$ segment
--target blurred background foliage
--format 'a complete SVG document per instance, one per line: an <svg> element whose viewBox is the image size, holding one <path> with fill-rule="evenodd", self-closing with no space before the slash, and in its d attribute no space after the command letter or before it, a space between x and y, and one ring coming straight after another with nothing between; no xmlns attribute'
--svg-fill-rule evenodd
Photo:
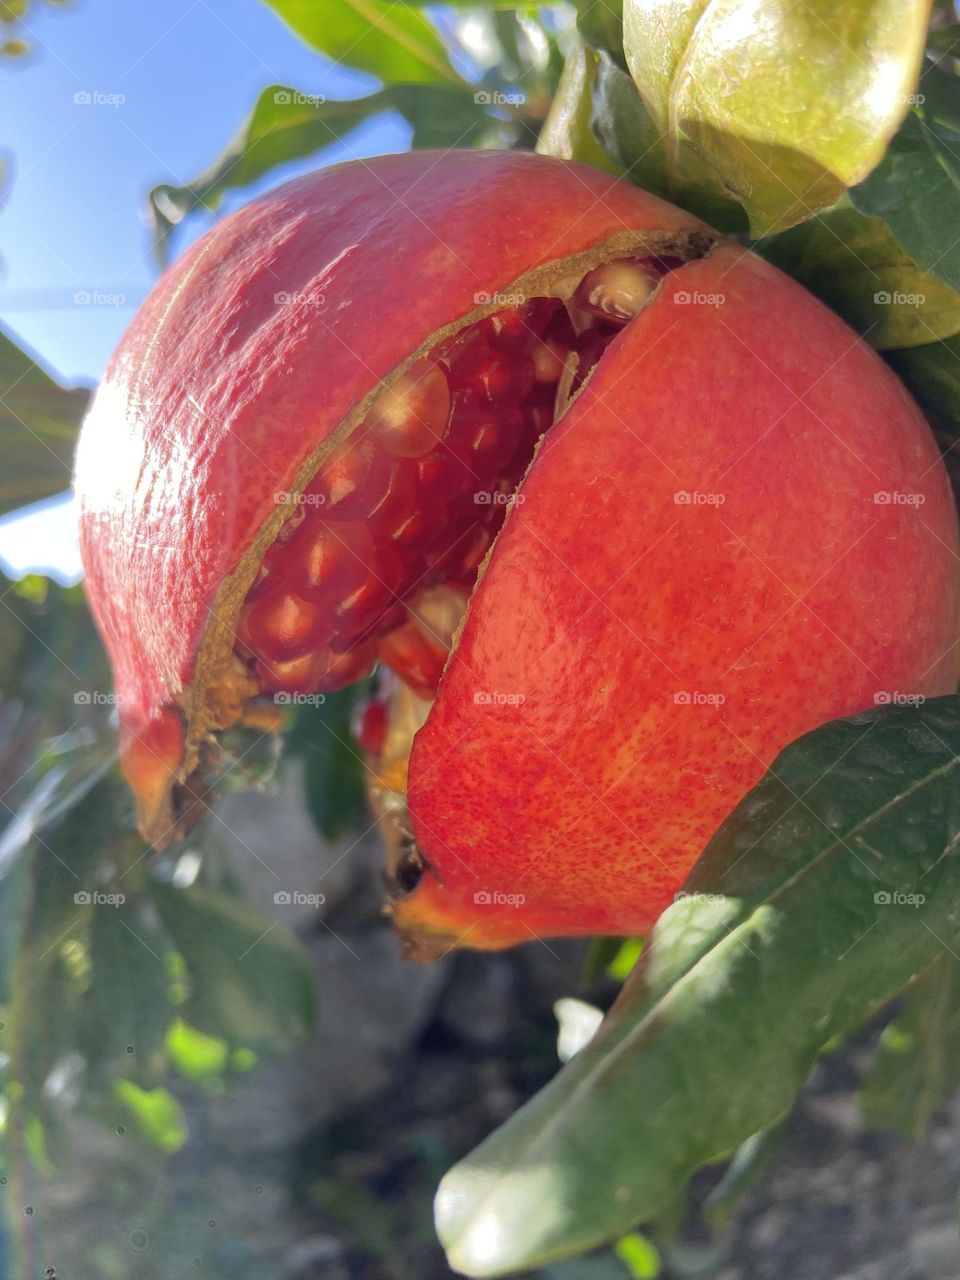
<svg viewBox="0 0 960 1280"><path fill-rule="evenodd" d="M960 27L951 6L903 6L894 29L908 66L911 39L928 49L916 84L880 104L841 163L803 133L804 108L852 113L863 91L839 74L827 89L816 73L818 33L772 24L773 58L794 75L792 106L759 172L746 167L739 132L754 107L775 134L769 99L737 105L737 121L713 119L702 101L684 102L681 126L670 122L643 5L604 0L557 4L421 5L372 0L263 1L319 59L316 81L265 85L223 152L188 182L160 173L147 201L152 248L160 265L178 251L186 226L247 189L323 153L387 111L409 123L412 147L518 147L589 163L675 200L754 247L817 293L885 356L928 410L952 466L960 430ZM35 574L0 580L0 1060L7 1231L0 1235L0 1275L41 1275L46 1262L33 1210L40 1184L72 1166L77 1142L132 1141L142 1168L130 1185L154 1185L205 1119L204 1100L242 1092L252 1078L283 1090L263 1069L309 1036L316 1018L315 961L303 936L252 896L214 819L166 856L150 852L135 833L129 799L113 762L115 725L109 671L79 588ZM403 1103L422 1119L399 1135L384 1137L385 1112L348 1116L319 1129L298 1150L294 1198L360 1244L347 1272L309 1261L289 1275L446 1275L432 1242L428 1194L461 1146L423 1120L412 1083ZM860 1095L867 1123L921 1140L960 1075L960 991L952 954L934 953L928 973L888 1017ZM318 843L352 836L363 827L362 766L348 729L358 690L289 712L283 760L272 742L239 741L224 787L298 798ZM89 389L61 386L34 354L0 331L0 513L11 513L64 490ZM712 1236L681 1240L686 1169L651 1235L628 1233L612 1251L542 1270L552 1280L607 1280L712 1274L723 1255ZM560 973L596 1003L567 1000L557 1010L563 1060L584 1043L640 953L640 942L596 941L584 956L567 952ZM147 1227L135 1226L119 1246L97 1243L47 1277L173 1276L186 1257L159 1261ZM745 1141L709 1192L705 1218L719 1229L768 1167L786 1131L776 1122ZM542 1021L526 1031L524 1066L503 1114L488 1108L465 1128L476 1139L547 1078L557 1061L541 988L522 1009L537 1009ZM29 25L40 0L0 2L0 52L9 64L40 56ZM232 1240L215 1253L196 1251L212 1274L277 1274ZM325 92L325 59L368 75L378 86L360 96L336 98ZM430 1068L444 1059L454 1020L431 1021ZM802 201L782 199L784 158L808 179ZM863 48L847 46L852 70L869 51L871 4L852 4L864 15ZM919 306L891 307L886 299L899 293L924 296ZM483 987L470 957L458 969ZM700 76L726 74L705 62ZM269 1178L253 1171L259 1195Z"/></svg>

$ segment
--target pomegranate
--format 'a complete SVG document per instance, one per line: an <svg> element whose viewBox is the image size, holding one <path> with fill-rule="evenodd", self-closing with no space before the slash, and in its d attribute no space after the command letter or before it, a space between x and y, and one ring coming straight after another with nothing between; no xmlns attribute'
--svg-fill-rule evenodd
<svg viewBox="0 0 960 1280"><path fill-rule="evenodd" d="M601 173L551 159L498 152L408 154L338 166L282 186L218 224L163 277L132 323L97 394L82 436L76 473L89 597L115 669L121 723L120 757L149 840L161 847L190 828L219 761L217 733L237 723L266 728L278 723L277 700L335 690L379 670L377 693L357 718L373 803L387 837L395 919L414 953L427 957L458 945L494 948L553 934L643 933L672 897L712 832L785 744L823 721L885 701L952 691L957 681L957 525L945 473L926 424L898 381L844 324L794 282L681 211Z"/></svg>

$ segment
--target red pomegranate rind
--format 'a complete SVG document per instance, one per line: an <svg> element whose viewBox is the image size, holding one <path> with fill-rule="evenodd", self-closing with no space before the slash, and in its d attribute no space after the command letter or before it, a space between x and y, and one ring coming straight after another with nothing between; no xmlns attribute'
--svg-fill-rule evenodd
<svg viewBox="0 0 960 1280"><path fill-rule="evenodd" d="M476 298L501 293L526 273L632 232L654 232L667 242L704 229L685 213L603 174L559 161L505 152L420 152L335 167L282 186L219 223L173 266L140 309L106 373L81 436L77 467L82 549L90 601L114 667L122 725L128 776L139 792L142 830L161 844L179 833L170 798L171 786L195 765L197 738L238 716L253 687L239 665L231 673L229 656L240 603L283 516L275 495L295 489L315 469L321 445L387 375L445 326L476 309ZM172 759L169 717L183 719L183 755Z"/></svg>
<svg viewBox="0 0 960 1280"><path fill-rule="evenodd" d="M466 623L428 720L413 743L408 795L412 831L427 867L416 889L395 903L396 921L422 955L455 946L504 946L555 933L644 933L671 899L714 830L783 746L821 723L902 694L933 696L956 688L958 619L957 522L948 482L929 429L901 385L869 348L803 289L757 258L723 247L667 276L660 294L610 348L582 395L546 439L522 487L524 506L506 523L471 601Z"/></svg>

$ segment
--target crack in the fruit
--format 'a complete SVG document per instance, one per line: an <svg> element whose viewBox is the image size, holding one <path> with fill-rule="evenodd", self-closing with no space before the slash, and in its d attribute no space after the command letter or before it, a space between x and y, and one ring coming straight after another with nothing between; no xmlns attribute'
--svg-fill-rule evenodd
<svg viewBox="0 0 960 1280"><path fill-rule="evenodd" d="M553 386L547 422L530 417L536 430L519 474L494 485L498 493L503 483L503 518L492 523L479 559L469 568L472 591L482 577L497 540L512 513L511 506L539 452L545 434L569 411L616 334L659 293L661 276L708 254L720 238L706 228L679 235L661 232L618 232L599 245L530 271L469 312L434 333L367 394L337 428L300 464L289 490L295 502L270 514L239 565L222 584L200 645L193 681L180 700L186 723L186 747L176 786L187 789L193 805L208 789L198 787L197 772L205 773L211 760L199 747L209 736L257 713L257 696L265 690L264 673L257 677L248 660L233 652L244 605L254 591L270 551L303 541L300 529L308 523L301 501L328 461L339 456L336 451L361 446L371 433L380 435L402 460L433 442L425 425L418 428L421 438L408 445L403 437L403 411L411 396L428 396L442 393L424 390L439 351L454 349L484 322L493 323L502 312L503 292L522 296L525 307L556 299L572 319L573 343L562 356L551 356L547 339L548 325L539 332L536 349L541 368L551 369L551 360L563 362ZM576 294L590 277L615 283L621 299L599 309L591 322L573 312L584 305ZM361 630L352 640L349 635L327 662L327 670L343 669L343 684L362 674L349 666L349 653L366 634ZM465 614L444 637L446 653L440 652L428 678L425 667L422 675L435 688L462 632ZM616 263L666 262L644 294L633 297L637 276ZM496 389L490 379L511 377L510 365L505 355L481 373L480 392L489 395ZM387 587L387 612L408 602L417 582ZM309 618L324 611L308 614L304 623L295 605L279 615L286 625L309 629ZM274 688L283 688L286 668L272 660L265 670ZM490 430L495 441L500 419L491 407ZM462 543L477 524L470 524L453 544ZM168 800L182 812L182 798L171 795ZM600 326L609 324L616 330L605 335ZM424 651L414 662L432 661ZM604 292L598 282L599 298L604 303ZM285 658L288 668L300 669ZM336 558L335 538L330 545ZM493 470L491 481L501 472Z"/></svg>

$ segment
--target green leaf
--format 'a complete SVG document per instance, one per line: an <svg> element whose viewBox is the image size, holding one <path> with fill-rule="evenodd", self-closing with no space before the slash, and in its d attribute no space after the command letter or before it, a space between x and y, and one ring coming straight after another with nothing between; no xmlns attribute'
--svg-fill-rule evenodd
<svg viewBox="0 0 960 1280"><path fill-rule="evenodd" d="M486 117L483 104L476 101L472 88L424 85L396 85L359 99L344 101L330 100L283 85L271 85L261 93L248 120L223 154L209 169L184 186L159 185L151 191L149 198L157 246L162 256L170 232L190 213L201 208L216 209L226 191L243 188L283 164L310 156L342 139L372 115L391 110L399 111L413 126L415 147L470 145L477 141Z"/></svg>
<svg viewBox="0 0 960 1280"><path fill-rule="evenodd" d="M90 398L89 390L79 388L66 389L59 385L32 356L18 346L7 333L0 329L0 445L4 460L0 489L0 515L67 489L70 484L73 454L80 423Z"/></svg>
<svg viewBox="0 0 960 1280"><path fill-rule="evenodd" d="M171 1061L182 1074L193 1080L201 1080L220 1077L227 1067L230 1054L228 1045L221 1039L204 1034L178 1018L170 1027L167 1039L167 1046Z"/></svg>
<svg viewBox="0 0 960 1280"><path fill-rule="evenodd" d="M149 1090L142 1089L130 1080L117 1080L113 1087L114 1095L132 1119L141 1135L166 1154L172 1154L183 1146L187 1137L187 1128L183 1110L175 1098L164 1088Z"/></svg>
<svg viewBox="0 0 960 1280"><path fill-rule="evenodd" d="M624 42L627 62L644 102L660 132L666 136L671 164L685 138L709 164L722 185L746 207L754 236L792 226L835 202L845 189L863 180L882 159L886 146L907 111L921 64L930 5L910 0L817 0L799 5L790 0L655 0L624 0Z"/></svg>
<svg viewBox="0 0 960 1280"><path fill-rule="evenodd" d="M90 979L81 1010L78 1044L91 1066L104 1065L113 1075L130 1074L141 1083L155 1083L165 1063L165 1044L171 1013L163 941L131 911L129 903L92 905L89 944Z"/></svg>
<svg viewBox="0 0 960 1280"><path fill-rule="evenodd" d="M772 1163L780 1149L786 1129L785 1122L779 1122L761 1130L746 1140L737 1150L722 1179L712 1191L704 1204L704 1216L716 1232L728 1226L739 1203L748 1190L758 1183Z"/></svg>
<svg viewBox="0 0 960 1280"><path fill-rule="evenodd" d="M682 139L678 139L669 162L665 137L647 110L631 78L604 52L598 58L592 127L607 154L616 162L622 175L634 183L693 212L721 230L736 232L746 229L747 219L742 209L723 188L706 162Z"/></svg>
<svg viewBox="0 0 960 1280"><path fill-rule="evenodd" d="M951 696L908 708L886 708L832 723L789 746L713 838L679 898L661 917L633 975L594 1039L528 1104L445 1177L437 1197L437 1225L453 1268L471 1276L492 1276L541 1264L619 1237L637 1223L657 1217L669 1204L675 1187L699 1167L727 1156L753 1134L785 1117L823 1046L850 1033L942 954L960 931L960 699Z"/></svg>
<svg viewBox="0 0 960 1280"><path fill-rule="evenodd" d="M426 84L463 84L450 64L444 43L434 25L419 11L384 0L265 0L304 42L335 61L370 73L389 83Z"/></svg>
<svg viewBox="0 0 960 1280"><path fill-rule="evenodd" d="M616 1255L624 1264L633 1280L657 1280L661 1273L661 1261L659 1253L651 1241L641 1234L634 1232L625 1236L617 1242L614 1251Z"/></svg>
<svg viewBox="0 0 960 1280"><path fill-rule="evenodd" d="M922 405L948 432L953 441L960 439L960 334L949 339L908 350L890 352L888 356L890 363Z"/></svg>
<svg viewBox="0 0 960 1280"><path fill-rule="evenodd" d="M877 1128L891 1128L918 1142L923 1140L934 1112L960 1084L960 967L953 956L945 955L910 991L895 1019L881 1034L878 1056L859 1096L866 1122Z"/></svg>
<svg viewBox="0 0 960 1280"><path fill-rule="evenodd" d="M900 244L921 268L932 273L954 289L960 290L960 247L955 230L960 220L960 80L930 66L924 71L917 97L924 99L906 119L876 170L849 194L855 206L862 212L883 218Z"/></svg>
<svg viewBox="0 0 960 1280"><path fill-rule="evenodd" d="M182 1009L183 1017L203 1033L235 1044L276 1051L295 1043L311 1026L314 1013L313 974L307 957L295 936L277 921L268 918L242 901L197 884L182 890L154 880L150 890L162 921L186 963L192 994Z"/></svg>
<svg viewBox="0 0 960 1280"><path fill-rule="evenodd" d="M308 809L319 831L328 839L334 839L355 825L364 808L364 767L361 753L352 734L351 723L354 710L367 694L366 685L359 684L325 696L325 702L318 708L306 706L300 708L286 738L287 752L302 757L304 768L304 791Z"/></svg>
<svg viewBox="0 0 960 1280"><path fill-rule="evenodd" d="M946 338L960 332L960 295L920 268L898 244L883 218L867 217L850 207L839 207L822 212L803 225L758 243L754 248L816 294L878 349L908 348Z"/></svg>

